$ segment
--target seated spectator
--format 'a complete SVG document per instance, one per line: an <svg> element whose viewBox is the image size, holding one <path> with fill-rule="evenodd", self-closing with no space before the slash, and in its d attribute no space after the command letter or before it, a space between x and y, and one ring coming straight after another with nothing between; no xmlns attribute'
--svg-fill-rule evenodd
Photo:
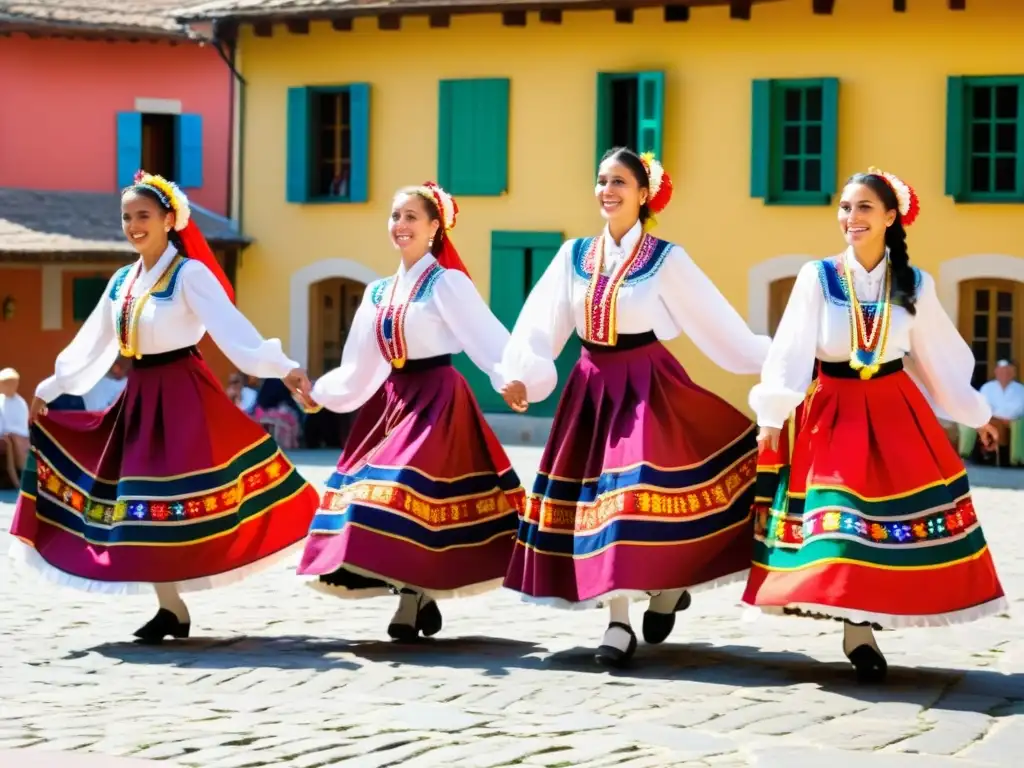
<svg viewBox="0 0 1024 768"><path fill-rule="evenodd" d="M256 390L248 386L246 379L241 373L234 373L229 378L226 392L231 400L246 414L252 415L256 406L257 398L257 394Z"/></svg>
<svg viewBox="0 0 1024 768"><path fill-rule="evenodd" d="M121 357L115 361L110 370L92 389L83 396L83 408L88 411L101 412L105 411L115 403L126 387L128 370L131 362L126 358Z"/></svg>
<svg viewBox="0 0 1024 768"><path fill-rule="evenodd" d="M4 446L4 461L7 478L15 489L20 486L20 475L27 462L29 451L29 410L27 402L18 393L20 377L17 371L12 368L7 368L0 371L0 441Z"/></svg>
<svg viewBox="0 0 1024 768"><path fill-rule="evenodd" d="M258 392L256 406L252 415L274 438L282 450L291 450L299 447L301 439L302 411L281 379L268 379L263 381Z"/></svg>
<svg viewBox="0 0 1024 768"><path fill-rule="evenodd" d="M1024 463L1024 431L1021 426L1024 415L1024 384L1016 380L1017 372L1013 362L1001 359L995 367L993 380L986 382L979 390L992 408L993 422L999 430L999 442L991 451L985 452L978 443L976 431L960 425L960 454L964 457L971 457L980 462L1002 466L1017 466Z"/></svg>

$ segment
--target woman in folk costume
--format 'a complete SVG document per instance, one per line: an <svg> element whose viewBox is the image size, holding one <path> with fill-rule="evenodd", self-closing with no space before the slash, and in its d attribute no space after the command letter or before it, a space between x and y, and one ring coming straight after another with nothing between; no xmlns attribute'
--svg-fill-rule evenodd
<svg viewBox="0 0 1024 768"><path fill-rule="evenodd" d="M317 495L262 429L232 403L195 348L206 331L239 369L258 377L280 377L297 392L309 387L304 373L283 352L278 340L265 340L233 304L233 290L190 214L188 198L171 182L142 172L122 194L122 227L140 259L114 273L100 301L68 347L56 359L55 374L38 385L32 407L33 460L26 469L12 527L14 557L56 583L89 591L117 594L157 593L159 612L134 634L142 643L189 636L191 620L180 593L227 584L273 562L302 540L317 505ZM46 404L63 394L84 395L106 374L120 353L134 359L124 393L104 412L48 412Z"/></svg>
<svg viewBox="0 0 1024 768"><path fill-rule="evenodd" d="M394 639L408 641L440 632L443 620L435 599L479 593L500 586L513 545L524 493L509 460L483 416L464 378L452 366L452 355L465 351L498 389L504 381L497 370L509 333L490 311L473 284L449 237L459 211L454 200L436 184L400 189L394 199L389 224L390 238L402 257L396 274L368 285L346 341L340 366L317 380L312 391L312 403L340 413L360 409L312 526L298 573L315 577L310 586L335 596L361 598L397 592L400 600L387 632Z"/></svg>
<svg viewBox="0 0 1024 768"><path fill-rule="evenodd" d="M573 331L582 339L583 353L565 384L505 582L528 600L571 608L610 606L610 622L596 656L598 663L621 667L634 655L638 641L628 618L631 599L650 599L642 630L647 643L664 642L674 626L675 613L690 604L689 590L742 578L750 566L751 505L757 457L752 421L718 397L696 385L661 341L685 333L718 365L735 373L759 372L770 340L755 335L683 249L646 233L671 196L671 180L655 158L620 148L609 151L600 165L595 196L607 226L600 236L566 242L526 301L505 356L506 400L516 411L549 396L556 384L555 360Z"/></svg>
<svg viewBox="0 0 1024 768"><path fill-rule="evenodd" d="M905 230L919 214L918 198L911 188L895 176L874 169L851 177L843 190L837 218L849 248L840 256L806 264L800 271L760 379L749 398L760 425L755 558L743 600L766 611L844 620L844 651L862 682L884 680L888 668L871 628L934 626L970 621L1008 608L971 497L965 469L912 373L947 417L977 429L988 445L996 438L988 404L971 386L974 356L940 305L932 277L909 264ZM781 428L795 408L793 440Z"/></svg>

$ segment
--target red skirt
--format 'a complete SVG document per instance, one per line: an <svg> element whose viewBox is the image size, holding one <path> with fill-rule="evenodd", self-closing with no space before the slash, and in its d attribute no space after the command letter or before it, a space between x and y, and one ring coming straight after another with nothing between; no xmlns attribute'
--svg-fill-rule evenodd
<svg viewBox="0 0 1024 768"><path fill-rule="evenodd" d="M900 371L866 381L821 375L797 414L791 464L786 430L778 452L765 451L759 456L754 562L743 600L768 611L873 623L880 627L931 626L968 621L1007 610L1007 604L971 496L965 468L920 389L906 373Z"/></svg>
<svg viewBox="0 0 1024 768"><path fill-rule="evenodd" d="M518 540L504 584L528 600L563 607L592 607L618 596L638 598L664 590L717 586L744 577L750 565L752 524L751 513L756 464L755 435L749 419L722 399L694 384L677 359L652 336L652 343L630 349L584 349L565 386L518 533Z"/></svg>
<svg viewBox="0 0 1024 768"><path fill-rule="evenodd" d="M11 532L17 538L11 554L56 583L91 591L117 593L151 592L153 583L176 582L182 591L210 588L236 580L271 563L303 540L318 503L317 492L303 479L262 428L235 406L194 349L143 357L131 371L124 393L105 413L52 411L32 425L32 456L23 478Z"/></svg>

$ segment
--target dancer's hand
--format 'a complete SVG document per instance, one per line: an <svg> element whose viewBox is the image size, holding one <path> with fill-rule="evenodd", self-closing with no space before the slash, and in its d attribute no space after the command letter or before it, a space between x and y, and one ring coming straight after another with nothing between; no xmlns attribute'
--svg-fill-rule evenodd
<svg viewBox="0 0 1024 768"><path fill-rule="evenodd" d="M984 425L978 429L978 434L984 450L989 451L993 449L997 444L999 440L999 431L997 427L990 422Z"/></svg>
<svg viewBox="0 0 1024 768"><path fill-rule="evenodd" d="M38 397L34 397L30 407L30 422L34 422L41 416L45 416L48 412L48 407L47 402Z"/></svg>
<svg viewBox="0 0 1024 768"><path fill-rule="evenodd" d="M760 427L757 438L758 450L763 452L766 448L774 451L778 449L782 429L771 427Z"/></svg>
<svg viewBox="0 0 1024 768"><path fill-rule="evenodd" d="M510 408L519 413L524 413L528 408L528 404L526 386L520 381L516 380L508 383L503 386L501 392L503 398Z"/></svg>
<svg viewBox="0 0 1024 768"><path fill-rule="evenodd" d="M316 405L311 398L311 393L312 386L305 372L301 369L296 368L289 372L282 380L298 402L302 405L304 409L315 409Z"/></svg>

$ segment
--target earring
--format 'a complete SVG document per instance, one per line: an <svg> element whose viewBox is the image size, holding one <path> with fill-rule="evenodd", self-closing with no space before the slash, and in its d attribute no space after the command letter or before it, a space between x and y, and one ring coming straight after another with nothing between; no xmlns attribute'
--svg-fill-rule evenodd
<svg viewBox="0 0 1024 768"><path fill-rule="evenodd" d="M433 246L434 240L433 236L428 239L428 248Z"/></svg>
<svg viewBox="0 0 1024 768"><path fill-rule="evenodd" d="M170 229L170 227L169 226L165 226L165 233L169 233Z"/></svg>

